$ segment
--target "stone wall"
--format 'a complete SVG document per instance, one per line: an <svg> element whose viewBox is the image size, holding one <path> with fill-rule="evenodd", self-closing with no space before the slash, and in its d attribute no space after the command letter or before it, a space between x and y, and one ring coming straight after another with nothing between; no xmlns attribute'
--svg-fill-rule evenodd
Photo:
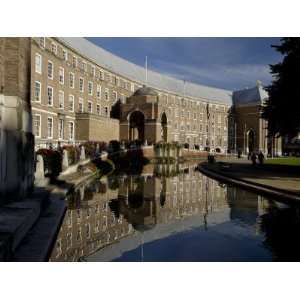
<svg viewBox="0 0 300 300"><path fill-rule="evenodd" d="M236 139L237 146L237 150L241 150L242 152L247 154L249 152L248 145L248 140L247 136L250 130L253 130L254 134L254 151L258 151L261 150L261 142L260 138L262 134L260 126L260 115L259 106L245 106L241 107L235 107L236 114L236 118L237 126L236 130L237 140Z"/></svg>
<svg viewBox="0 0 300 300"><path fill-rule="evenodd" d="M33 187L34 173L34 139L32 133L31 109L29 96L30 86L30 38L0 38L0 116L0 205L13 199L19 199L25 196Z"/></svg>
<svg viewBox="0 0 300 300"><path fill-rule="evenodd" d="M120 126L118 120L103 117L95 115L91 115L87 113L77 113L76 116L76 126L75 128L76 140L95 141L101 141L108 142L112 140L119 140L120 133L119 130Z"/></svg>

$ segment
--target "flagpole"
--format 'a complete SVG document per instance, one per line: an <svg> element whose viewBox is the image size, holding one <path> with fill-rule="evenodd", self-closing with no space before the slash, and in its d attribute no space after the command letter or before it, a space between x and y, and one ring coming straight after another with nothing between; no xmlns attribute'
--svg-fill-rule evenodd
<svg viewBox="0 0 300 300"><path fill-rule="evenodd" d="M147 75L148 68L147 57L146 55L145 62L145 77L146 84L147 86L148 77L148 73Z"/></svg>

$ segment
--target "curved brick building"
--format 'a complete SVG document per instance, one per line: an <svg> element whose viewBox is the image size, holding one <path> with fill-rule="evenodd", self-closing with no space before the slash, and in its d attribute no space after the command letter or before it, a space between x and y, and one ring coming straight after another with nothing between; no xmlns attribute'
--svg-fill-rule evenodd
<svg viewBox="0 0 300 300"><path fill-rule="evenodd" d="M100 141L141 139L150 143L161 141L177 141L194 149L225 152L240 150L245 153L249 151L280 152L280 142L268 141L265 121L260 118L260 108L267 95L259 82L255 88L235 92L182 81L150 70L146 76L143 68L114 55L82 38L32 38L31 45L32 72L31 79L31 99L36 147L54 146L58 143L78 143L89 140Z"/></svg>

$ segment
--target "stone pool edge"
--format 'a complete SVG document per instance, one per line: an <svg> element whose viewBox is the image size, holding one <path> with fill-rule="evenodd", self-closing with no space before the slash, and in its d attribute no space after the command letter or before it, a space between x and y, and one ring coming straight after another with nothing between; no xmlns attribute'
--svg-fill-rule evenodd
<svg viewBox="0 0 300 300"><path fill-rule="evenodd" d="M241 179L237 177L230 174L219 171L213 170L209 168L207 162L198 164L198 170L205 175L210 177L221 181L225 183L229 183L240 187L257 193L262 195L269 196L273 197L282 202L300 204L300 194L299 196L287 190L279 189L274 188L270 186L258 183L254 183L245 179Z"/></svg>

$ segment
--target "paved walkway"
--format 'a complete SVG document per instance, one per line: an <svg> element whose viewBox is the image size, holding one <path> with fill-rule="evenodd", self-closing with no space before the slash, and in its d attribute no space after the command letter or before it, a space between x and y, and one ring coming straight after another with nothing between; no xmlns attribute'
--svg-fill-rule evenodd
<svg viewBox="0 0 300 300"><path fill-rule="evenodd" d="M239 179L243 179L251 182L266 185L275 188L289 191L300 195L300 168L291 166L265 165L261 166L259 165L253 166L250 161L246 159L228 158L224 158L217 160L217 164L210 164L206 166L213 171L221 172L223 175L227 174L235 177ZM222 166L222 162L226 163L224 167ZM230 167L226 167L227 164Z"/></svg>

